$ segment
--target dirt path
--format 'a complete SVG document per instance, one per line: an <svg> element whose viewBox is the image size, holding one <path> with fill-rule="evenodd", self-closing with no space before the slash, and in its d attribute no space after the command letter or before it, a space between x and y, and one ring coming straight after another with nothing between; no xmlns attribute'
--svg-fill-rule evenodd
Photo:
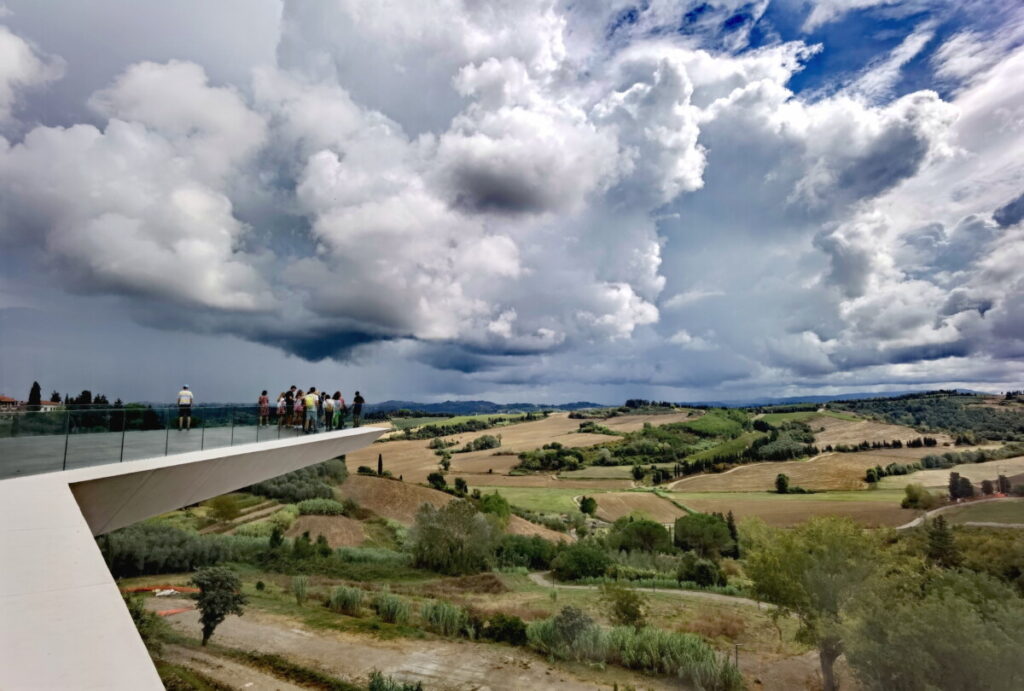
<svg viewBox="0 0 1024 691"><path fill-rule="evenodd" d="M751 599L709 592L686 590L663 589L656 591L660 594L666 594L683 598L709 600L729 604L736 604L761 608L771 606ZM551 588L577 590L597 590L600 586L588 585L567 585L553 582L548 578L548 574L543 572L534 572L529 574L529 578L536 584L543 587Z"/></svg>
<svg viewBox="0 0 1024 691"><path fill-rule="evenodd" d="M177 645L165 645L160 657L169 662L195 670L229 687L249 691L305 691L305 687L300 687L248 666L205 650L200 650Z"/></svg>
<svg viewBox="0 0 1024 691"><path fill-rule="evenodd" d="M913 528L922 524L925 520L950 510L967 506L985 503L1008 501L1020 501L1020 499L1009 497L1001 497L997 498L976 500L968 503L954 504L947 505L927 512L909 522L897 527L896 530L903 530ZM966 525L986 526L991 525L1001 527L1012 527L1021 526L1018 524L988 523L981 522L977 523L967 523Z"/></svg>
<svg viewBox="0 0 1024 691"><path fill-rule="evenodd" d="M298 663L318 668L338 677L365 684L373 669L404 681L421 681L426 688L465 691L485 689L516 691L523 689L557 689L561 691L589 691L615 683L637 683L637 674L612 668L591 673L584 669L569 673L550 665L540 656L521 649L495 644L447 640L420 640L403 638L384 640L349 633L308 628L290 617L250 610L242 617L230 616L216 629L212 642L229 647L283 655ZM200 630L197 611L188 611L165 618L175 630L196 638ZM659 690L677 688L670 683L651 677L642 677L642 687ZM162 599L160 608L187 605L190 601Z"/></svg>

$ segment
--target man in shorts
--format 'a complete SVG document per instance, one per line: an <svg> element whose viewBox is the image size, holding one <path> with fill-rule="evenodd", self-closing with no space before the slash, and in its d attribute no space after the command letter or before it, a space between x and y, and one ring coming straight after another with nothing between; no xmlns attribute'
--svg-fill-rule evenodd
<svg viewBox="0 0 1024 691"><path fill-rule="evenodd" d="M307 433L315 433L317 430L317 422L318 412L317 407L319 398L315 387L310 387L309 391L304 397L303 401L305 409L304 431Z"/></svg>
<svg viewBox="0 0 1024 691"><path fill-rule="evenodd" d="M186 384L178 393L177 398L177 403L179 408L178 427L180 432L183 428L183 422L185 431L190 430L191 418L191 411L194 397Z"/></svg>

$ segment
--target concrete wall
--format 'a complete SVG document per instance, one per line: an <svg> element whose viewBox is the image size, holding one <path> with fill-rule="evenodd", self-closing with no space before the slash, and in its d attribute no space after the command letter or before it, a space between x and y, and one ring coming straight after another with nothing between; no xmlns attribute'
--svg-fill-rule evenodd
<svg viewBox="0 0 1024 691"><path fill-rule="evenodd" d="M362 428L296 438L5 480L0 480L0 690L45 689L162 689L161 683L94 540L95 535L356 450L374 441L385 430L377 428Z"/></svg>

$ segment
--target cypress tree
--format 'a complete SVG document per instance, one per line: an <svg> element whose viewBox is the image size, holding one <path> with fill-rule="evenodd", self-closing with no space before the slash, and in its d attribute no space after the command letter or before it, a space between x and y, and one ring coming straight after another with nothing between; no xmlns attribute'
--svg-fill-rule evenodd
<svg viewBox="0 0 1024 691"><path fill-rule="evenodd" d="M38 411L41 403L41 385L36 381L34 381L31 388L27 402L29 411Z"/></svg>
<svg viewBox="0 0 1024 691"><path fill-rule="evenodd" d="M944 517L939 516L929 524L927 538L927 555L930 561L944 568L951 568L959 564L961 560L961 556L955 542L953 533Z"/></svg>
<svg viewBox="0 0 1024 691"><path fill-rule="evenodd" d="M954 501L960 497L960 475L956 472L950 472L948 487L949 489L949 498Z"/></svg>
<svg viewBox="0 0 1024 691"><path fill-rule="evenodd" d="M379 476L383 476L383 465L382 454L380 453L378 454L377 475Z"/></svg>
<svg viewBox="0 0 1024 691"><path fill-rule="evenodd" d="M740 551L738 530L735 521L733 512L730 509L727 514L726 521L730 536L733 541L733 546L729 555L730 556L735 559L740 559Z"/></svg>

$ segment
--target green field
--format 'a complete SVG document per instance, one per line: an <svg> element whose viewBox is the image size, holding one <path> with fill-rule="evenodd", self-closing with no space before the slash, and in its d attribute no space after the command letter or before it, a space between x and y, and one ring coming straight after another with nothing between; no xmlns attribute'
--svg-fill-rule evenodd
<svg viewBox="0 0 1024 691"><path fill-rule="evenodd" d="M445 419L440 419L439 422L446 424L457 424L473 420L488 420L494 418L507 418L511 420L522 420L526 415L522 413L511 413L509 414L490 414L468 415L456 416Z"/></svg>
<svg viewBox="0 0 1024 691"><path fill-rule="evenodd" d="M898 505L905 495L905 491L887 490L878 490L846 491L834 491L818 492L807 494L779 494L772 492L667 492L671 497L684 504L689 499L706 499L713 498L741 502L755 499L759 501L774 501L796 503L803 501L814 502L824 501L845 502L874 502L889 503Z"/></svg>
<svg viewBox="0 0 1024 691"><path fill-rule="evenodd" d="M420 426L426 424L441 424L449 422L450 418L438 417L411 417L407 418L401 417L390 418L391 425L396 429L403 430Z"/></svg>
<svg viewBox="0 0 1024 691"><path fill-rule="evenodd" d="M727 440L722 443L687 457L687 461L700 460L724 456L738 455L744 451L754 440L765 435L760 432L749 432L735 438Z"/></svg>
<svg viewBox="0 0 1024 691"><path fill-rule="evenodd" d="M969 522L983 522L1017 524L1024 524L1024 500L1015 500L1010 499L1002 501L971 504L955 508L942 513L951 523L958 524Z"/></svg>
<svg viewBox="0 0 1024 691"><path fill-rule="evenodd" d="M804 422L818 416L825 416L848 421L858 421L861 419L851 414L832 411L801 411L797 412L775 413L769 413L762 415L761 419L774 426L777 426L787 422Z"/></svg>
<svg viewBox="0 0 1024 691"><path fill-rule="evenodd" d="M510 504L528 510L540 512L569 513L578 513L578 508L572 497L583 495L595 495L608 491L599 489L579 489L500 487L478 486L471 484L471 488L478 489L483 493L499 492Z"/></svg>
<svg viewBox="0 0 1024 691"><path fill-rule="evenodd" d="M738 411L723 411L713 410L697 419L683 423L687 427L697 433L706 436L734 436L740 434L743 430L743 425L732 415L743 415Z"/></svg>

